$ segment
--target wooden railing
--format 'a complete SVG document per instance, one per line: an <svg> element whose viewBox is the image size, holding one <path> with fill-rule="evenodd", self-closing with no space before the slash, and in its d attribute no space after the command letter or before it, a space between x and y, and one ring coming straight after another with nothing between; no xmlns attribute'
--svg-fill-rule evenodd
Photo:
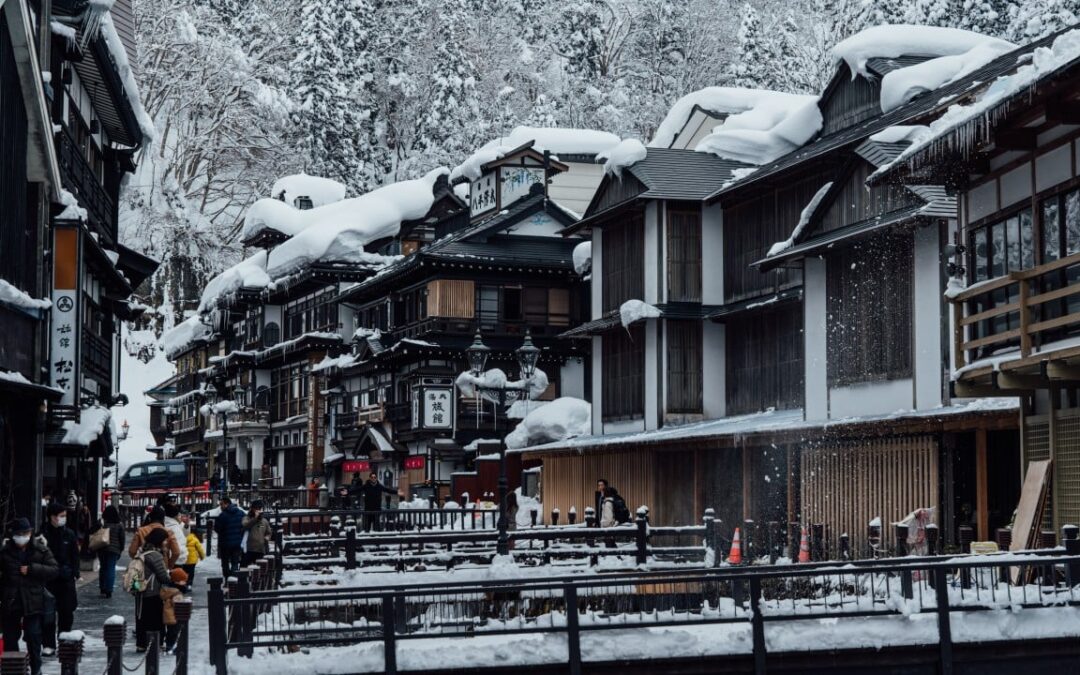
<svg viewBox="0 0 1080 675"><path fill-rule="evenodd" d="M1001 277L974 285L952 297L954 317L954 346L957 369L973 362L970 353L987 347L999 348L1014 344L1018 345L1021 359L1030 356L1035 347L1049 343L1048 333L1072 326L1080 327L1080 312L1070 312L1051 318L1038 318L1038 310L1048 303L1080 294L1080 283L1069 283L1062 278L1056 279L1050 275L1062 276L1066 268L1080 264L1080 252L1030 269L1015 271ZM974 327L981 323L989 327L994 320L1015 315L1016 319L1008 324L1017 326L975 337L969 337ZM1003 290L1007 298L1014 299L986 310L976 311L974 305L979 299ZM1056 288L1049 282L1057 282L1062 285Z"/></svg>

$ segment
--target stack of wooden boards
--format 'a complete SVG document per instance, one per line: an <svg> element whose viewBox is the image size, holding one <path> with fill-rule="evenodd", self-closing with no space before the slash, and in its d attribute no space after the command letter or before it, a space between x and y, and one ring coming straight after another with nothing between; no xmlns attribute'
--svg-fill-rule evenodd
<svg viewBox="0 0 1080 675"><path fill-rule="evenodd" d="M1029 461L1012 530L1012 539L1009 551L1017 551L1033 549L1038 546L1048 499L1051 473L1051 460ZM1019 568L1012 568L1012 583L1019 583Z"/></svg>

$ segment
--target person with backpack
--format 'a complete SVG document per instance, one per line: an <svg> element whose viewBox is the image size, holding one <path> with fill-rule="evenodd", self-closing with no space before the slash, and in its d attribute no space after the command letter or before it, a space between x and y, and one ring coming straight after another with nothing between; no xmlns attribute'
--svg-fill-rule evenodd
<svg viewBox="0 0 1080 675"><path fill-rule="evenodd" d="M218 538L218 554L221 561L223 578L227 579L234 574L240 563L242 555L243 533L243 521L245 514L229 497L223 496L219 501L220 512L215 519L214 528Z"/></svg>
<svg viewBox="0 0 1080 675"><path fill-rule="evenodd" d="M40 675L42 667L41 645L45 610L45 585L59 574L58 565L49 547L42 540L32 538L33 528L27 518L17 518L12 526L12 538L5 541L0 551L0 602L2 606L3 637L6 651L18 651L20 637L25 641L33 675Z"/></svg>
<svg viewBox="0 0 1080 675"><path fill-rule="evenodd" d="M166 565L171 567L172 561L179 557L179 543L172 534L164 526L165 512L162 506L155 506L148 514L145 524L137 530L128 549L129 556L133 558L137 556L145 543L148 536L152 531L159 529L165 530L167 539L166 558Z"/></svg>
<svg viewBox="0 0 1080 675"><path fill-rule="evenodd" d="M67 526L68 509L62 504L54 503L47 508L47 519L40 532L41 537L49 548L58 567L58 574L46 583L46 587L55 599L55 612L51 618L46 614L43 630L43 643L42 652L44 656L53 656L56 651L58 633L70 632L73 628L74 616L78 603L76 581L81 575L79 547L77 534Z"/></svg>
<svg viewBox="0 0 1080 675"><path fill-rule="evenodd" d="M124 588L135 597L136 632L136 651L140 653L147 651L149 631L159 633L159 640L164 640L163 603L160 593L162 587L171 583L171 579L166 561L169 534L163 526L154 529L148 533L142 546L129 563L124 576Z"/></svg>
<svg viewBox="0 0 1080 675"><path fill-rule="evenodd" d="M90 542L90 548L97 553L100 565L99 580L99 590L102 598L106 599L111 598L115 584L116 574L116 566L123 551L126 537L118 509L111 505L105 508L98 526L91 535Z"/></svg>

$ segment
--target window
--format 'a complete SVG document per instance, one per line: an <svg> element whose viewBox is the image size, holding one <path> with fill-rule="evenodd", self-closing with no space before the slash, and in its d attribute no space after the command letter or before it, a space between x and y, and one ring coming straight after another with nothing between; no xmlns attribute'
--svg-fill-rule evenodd
<svg viewBox="0 0 1080 675"><path fill-rule="evenodd" d="M670 320L665 322L667 339L667 412L672 413L694 414L702 412L703 367L702 360L702 324L698 321L678 321Z"/></svg>
<svg viewBox="0 0 1080 675"><path fill-rule="evenodd" d="M837 385L906 377L910 376L912 363L913 239L909 231L875 236L829 256L827 260L828 366L830 384Z"/></svg>
<svg viewBox="0 0 1080 675"><path fill-rule="evenodd" d="M503 287L502 292L503 296L502 300L503 318L504 322L520 322L523 318L522 295L522 289L519 287Z"/></svg>
<svg viewBox="0 0 1080 675"><path fill-rule="evenodd" d="M273 403L274 421L281 421L307 412L310 387L308 374L303 365L281 367L271 371L271 388L273 395Z"/></svg>
<svg viewBox="0 0 1080 675"><path fill-rule="evenodd" d="M492 330L497 326L499 318L499 288L492 286L480 286L478 293L478 317L481 330Z"/></svg>
<svg viewBox="0 0 1080 675"><path fill-rule="evenodd" d="M570 325L570 293L568 289L560 288L552 288L548 290L548 323L553 326L559 326L564 327Z"/></svg>
<svg viewBox="0 0 1080 675"><path fill-rule="evenodd" d="M1005 219L981 227L970 233L972 280L976 282L999 277L1011 271L1031 268L1035 266L1034 242L1034 230L1030 209L1025 209ZM1056 259L1060 244L1044 240L1043 254L1052 253ZM1078 234L1080 234L1080 223L1078 223ZM1080 245L1080 235L1076 241Z"/></svg>
<svg viewBox="0 0 1080 675"><path fill-rule="evenodd" d="M797 305L770 310L748 312L725 324L726 359L726 410L729 415L759 412L769 408L790 409L802 406L804 373L803 314Z"/></svg>
<svg viewBox="0 0 1080 675"><path fill-rule="evenodd" d="M644 326L640 324L625 330L619 329L603 334L602 339L602 369L603 373L602 392L602 415L604 421L612 421L641 418L644 413L644 369L645 365L644 350L645 335Z"/></svg>
<svg viewBox="0 0 1080 675"><path fill-rule="evenodd" d="M700 208L691 210L681 209L669 209L667 215L667 296L669 302L702 302L701 219Z"/></svg>
<svg viewBox="0 0 1080 675"><path fill-rule="evenodd" d="M285 338L290 339L311 332L330 332L338 328L337 308L334 289L328 288L320 292L292 302L286 305L284 313Z"/></svg>
<svg viewBox="0 0 1080 675"><path fill-rule="evenodd" d="M545 326L548 322L548 288L524 288L524 305L525 319L526 323L532 326Z"/></svg>
<svg viewBox="0 0 1080 675"><path fill-rule="evenodd" d="M625 222L608 224L603 230L601 238L601 251L603 311L617 310L623 302L632 299L642 299L644 294L644 226L642 213L634 213L629 216Z"/></svg>

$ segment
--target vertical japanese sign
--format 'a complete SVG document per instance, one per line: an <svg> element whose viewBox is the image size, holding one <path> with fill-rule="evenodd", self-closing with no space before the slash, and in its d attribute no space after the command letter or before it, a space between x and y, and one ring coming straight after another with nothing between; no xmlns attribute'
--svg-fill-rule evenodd
<svg viewBox="0 0 1080 675"><path fill-rule="evenodd" d="M497 205L496 182L496 171L490 171L471 183L470 192L470 199L471 215L474 216L494 209Z"/></svg>
<svg viewBox="0 0 1080 675"><path fill-rule="evenodd" d="M54 264L51 317L50 326L50 381L53 386L64 391L59 404L71 406L78 405L79 363L78 354L80 319L78 286L79 280L79 230L71 227L55 227L54 232L53 252Z"/></svg>
<svg viewBox="0 0 1080 675"><path fill-rule="evenodd" d="M423 427L430 429L450 429L453 425L453 398L451 388L424 388L423 393Z"/></svg>

